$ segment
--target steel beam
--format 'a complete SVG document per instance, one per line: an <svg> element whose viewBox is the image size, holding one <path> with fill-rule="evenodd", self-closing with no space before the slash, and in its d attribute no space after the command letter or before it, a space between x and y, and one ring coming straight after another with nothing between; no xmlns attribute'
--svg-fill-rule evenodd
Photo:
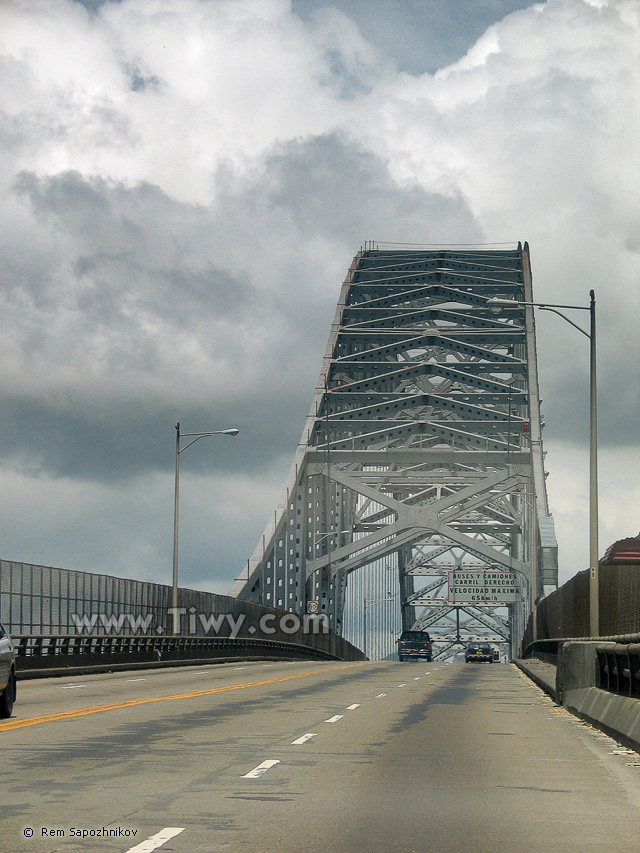
<svg viewBox="0 0 640 853"><path fill-rule="evenodd" d="M392 558L398 572L399 603L405 627L429 627L436 637L455 628L454 642L444 639L440 653L480 634L504 642L522 630L522 619L510 616L517 608L448 604L448 570L496 567L520 573L526 614L539 594L557 584L557 556L546 492L533 315L528 309L497 316L486 302L497 296L531 303L532 291L528 245L507 250L473 249L383 249L368 247L355 256L342 287L317 387L282 497L244 573L231 591L234 595L301 613L311 606L329 617L332 628L341 634L344 604L353 572L365 572L381 558Z"/></svg>

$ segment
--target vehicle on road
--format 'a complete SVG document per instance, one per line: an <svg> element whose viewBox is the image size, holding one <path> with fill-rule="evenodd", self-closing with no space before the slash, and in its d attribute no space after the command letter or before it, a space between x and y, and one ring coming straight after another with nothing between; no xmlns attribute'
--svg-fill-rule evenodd
<svg viewBox="0 0 640 853"><path fill-rule="evenodd" d="M16 698L17 691L16 686L15 653L13 642L1 623L0 624L0 717L6 718L11 716Z"/></svg>
<svg viewBox="0 0 640 853"><path fill-rule="evenodd" d="M398 646L398 657L401 662L406 661L425 659L430 662L433 656L433 645L429 633L425 631L413 630L404 630L397 642Z"/></svg>
<svg viewBox="0 0 640 853"><path fill-rule="evenodd" d="M474 662L486 662L493 663L494 659L494 650L489 644L471 644L467 646L465 653L465 663Z"/></svg>

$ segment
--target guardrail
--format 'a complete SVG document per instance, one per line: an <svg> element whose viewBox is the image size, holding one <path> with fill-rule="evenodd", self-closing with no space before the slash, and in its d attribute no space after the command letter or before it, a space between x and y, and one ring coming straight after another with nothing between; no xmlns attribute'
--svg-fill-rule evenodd
<svg viewBox="0 0 640 853"><path fill-rule="evenodd" d="M553 639L538 640L531 643L526 647L522 653L522 658L526 658L534 656L548 663L556 665L558 656L559 648L567 640L563 638Z"/></svg>
<svg viewBox="0 0 640 853"><path fill-rule="evenodd" d="M598 687L616 694L640 699L640 634L633 634L618 638L618 641L600 642L596 647Z"/></svg>
<svg viewBox="0 0 640 853"><path fill-rule="evenodd" d="M531 660L519 660L518 665L537 683L545 674L550 684L548 691L558 704L640 753L640 653L640 633L608 637L586 638L560 638L529 643L522 657L533 657L556 663L555 669L546 673Z"/></svg>
<svg viewBox="0 0 640 853"><path fill-rule="evenodd" d="M196 661L247 658L280 658L338 660L342 658L323 649L311 646L266 639L210 637L165 637L138 635L21 635L13 638L16 651L16 665L18 673L86 668L120 668L148 664L154 665L187 663Z"/></svg>
<svg viewBox="0 0 640 853"><path fill-rule="evenodd" d="M636 698L640 698L640 633L608 637L590 638L563 638L539 640L528 645L521 656L526 659L533 656L550 663L557 664L560 648L566 643L591 643L595 645L596 669L594 683L600 689L620 695Z"/></svg>

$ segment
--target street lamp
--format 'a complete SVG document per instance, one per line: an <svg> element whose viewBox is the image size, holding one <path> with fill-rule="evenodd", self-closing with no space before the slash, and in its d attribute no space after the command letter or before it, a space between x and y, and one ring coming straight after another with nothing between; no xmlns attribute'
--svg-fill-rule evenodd
<svg viewBox="0 0 640 853"><path fill-rule="evenodd" d="M597 393L596 370L596 306L594 290L590 290L590 306L582 306L519 301L497 297L489 298L486 303L490 310L517 309L524 307L535 307L557 314L590 340L590 475L589 498L590 509L589 518L590 566L589 598L590 606L590 636L595 637L599 636L599 590L598 567L598 494L597 471ZM590 311L590 328L588 332L573 321L558 309Z"/></svg>
<svg viewBox="0 0 640 853"><path fill-rule="evenodd" d="M173 581L172 596L173 618L173 634L177 636L179 632L178 593L178 530L179 508L179 459L181 454L201 438L216 435L226 435L235 436L239 434L239 429L235 428L196 433L180 433L180 423L176 423L175 477L174 510L173 564ZM192 439L189 443L180 448L181 435Z"/></svg>
<svg viewBox="0 0 640 853"><path fill-rule="evenodd" d="M317 546L324 538L329 537L333 537L354 532L353 526L349 528L344 530L338 530L325 532L315 536L314 540L314 544L317 548Z"/></svg>

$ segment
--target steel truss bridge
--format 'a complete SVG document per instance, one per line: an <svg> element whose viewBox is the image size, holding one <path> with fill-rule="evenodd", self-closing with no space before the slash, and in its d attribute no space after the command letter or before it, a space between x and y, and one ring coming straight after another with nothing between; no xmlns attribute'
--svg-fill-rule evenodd
<svg viewBox="0 0 640 853"><path fill-rule="evenodd" d="M353 259L340 293L319 380L282 498L231 594L302 614L316 611L327 616L332 628L341 635L350 581L384 562L395 570L403 626L430 630L439 657L448 657L468 642L480 639L516 647L536 599L557 586L557 547L546 492L533 308L523 306L498 313L487 302L494 297L533 302L529 249L526 243L510 249L385 249L369 243ZM449 584L450 572L491 569L515 571L519 593L517 604L500 605L451 602Z"/></svg>

